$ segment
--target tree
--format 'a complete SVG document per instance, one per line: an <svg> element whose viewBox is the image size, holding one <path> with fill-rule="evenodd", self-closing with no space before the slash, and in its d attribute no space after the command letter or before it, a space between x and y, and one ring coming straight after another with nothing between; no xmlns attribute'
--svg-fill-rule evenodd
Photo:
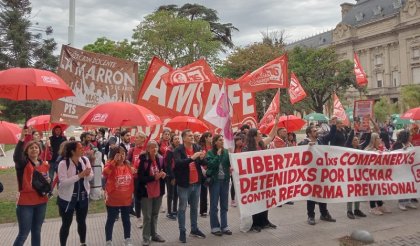
<svg viewBox="0 0 420 246"><path fill-rule="evenodd" d="M0 68L1 70L13 67L32 67L54 71L57 67L59 58L52 53L56 48L57 45L53 38L44 38L44 35L48 36L52 34L52 27L43 28L32 24L30 20L31 9L29 0L0 0ZM51 102L28 101L24 102L19 102L2 99L0 102L6 108L3 112L3 116L9 120L15 121L24 117L24 115L29 113L36 114L46 113L50 111Z"/></svg>
<svg viewBox="0 0 420 246"><path fill-rule="evenodd" d="M93 44L89 44L83 47L84 50L92 52L97 53L108 55L128 60L133 60L135 57L135 51L131 43L126 39L122 41L115 41L108 39L105 37L99 37Z"/></svg>
<svg viewBox="0 0 420 246"><path fill-rule="evenodd" d="M353 71L353 62L348 60L340 61L333 47L316 49L312 48L295 47L289 54L289 70L294 72L297 76L308 96L302 101L297 104L304 107L319 113L323 113L324 106L331 98L334 92L338 94L343 93L351 86L355 86L355 77Z"/></svg>
<svg viewBox="0 0 420 246"><path fill-rule="evenodd" d="M397 113L398 109L397 103L391 103L387 97L381 97L379 101L375 103L374 108L375 119L379 122L382 123L386 121L391 114Z"/></svg>
<svg viewBox="0 0 420 246"><path fill-rule="evenodd" d="M420 103L420 85L406 85L401 88L401 96L405 111L406 110L412 108L419 107Z"/></svg>
<svg viewBox="0 0 420 246"><path fill-rule="evenodd" d="M211 63L218 61L218 54L222 48L221 42L213 39L208 22L203 20L190 20L184 17L180 17L171 11L161 10L147 16L143 22L134 30L133 39L133 46L140 61L139 67L141 72L146 71L149 62L154 55L159 57L172 66L177 67L181 67L204 57Z"/></svg>
<svg viewBox="0 0 420 246"><path fill-rule="evenodd" d="M159 7L158 11L164 10L174 12L178 16L187 18L191 21L198 20L203 20L208 22L210 26L210 29L213 34L213 39L219 41L227 48L233 48L234 46L232 39L232 32L239 30L231 23L219 23L219 18L217 15L217 11L198 4L190 4L188 3L179 8L177 5L164 5Z"/></svg>
<svg viewBox="0 0 420 246"><path fill-rule="evenodd" d="M284 44L279 43L274 40L269 39L274 37L278 38L278 36L269 34L271 35L263 36L263 41L254 43L243 48L239 47L234 50L221 65L217 67L216 72L223 77L238 78L247 72L251 72L267 63L268 62L280 56L284 53ZM264 114L262 102L265 98L267 108L277 91L276 89L267 90L256 93L256 105L259 118L261 118ZM282 104L282 112L285 108L283 104L287 104L284 99L284 91L283 89L281 98ZM281 35L285 34L281 31ZM280 38L278 40L285 40Z"/></svg>

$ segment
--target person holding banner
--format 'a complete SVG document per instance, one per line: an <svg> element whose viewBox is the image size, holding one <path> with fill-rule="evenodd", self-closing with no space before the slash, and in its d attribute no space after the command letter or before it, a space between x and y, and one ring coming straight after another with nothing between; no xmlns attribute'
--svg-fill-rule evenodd
<svg viewBox="0 0 420 246"><path fill-rule="evenodd" d="M271 131L267 137L263 139L261 133L258 129L254 128L249 129L246 140L246 144L242 150L242 152L264 150L273 140L277 131L277 127L280 115L277 114L275 119L274 126ZM252 216L252 222L251 231L260 232L262 229L269 228L275 229L277 226L271 223L268 219L268 210L261 212Z"/></svg>
<svg viewBox="0 0 420 246"><path fill-rule="evenodd" d="M377 200L379 201L370 201L370 210L369 212L375 215L382 215L385 213L391 213L390 209L384 206L384 204L382 200ZM379 133L375 132L371 133L370 141L368 145L364 150L369 151L380 151L382 143Z"/></svg>
<svg viewBox="0 0 420 246"><path fill-rule="evenodd" d="M335 135L336 131L336 116L331 121L330 133L326 134L321 137L318 136L319 130L314 126L310 126L306 128L306 132L307 138L300 142L298 145L310 145L308 146L317 145L327 145ZM315 218L315 201L307 200L307 213L308 217L307 222L310 225L316 225ZM320 220L331 222L336 222L336 219L332 218L332 217L327 209L327 204L325 203L319 202L319 209L321 214L320 216Z"/></svg>
<svg viewBox="0 0 420 246"><path fill-rule="evenodd" d="M354 213L353 210L353 202L347 202L347 217L350 219L355 219L355 216L362 217L366 217L366 213L365 215L360 209L360 202L354 202ZM360 142L358 137L356 136L355 135L355 129L352 129L346 142L346 147L356 149L361 149L360 146Z"/></svg>
<svg viewBox="0 0 420 246"><path fill-rule="evenodd" d="M207 152L206 156L208 164L208 168L206 172L207 179L210 179L209 185L210 197L210 219L211 233L217 236L228 235L232 235L232 233L229 229L227 219L229 192L230 170L231 165L230 164L228 149L223 148L224 141L223 136L216 134L212 140L213 146L211 150ZM218 203L220 203L220 222L219 224L218 211Z"/></svg>
<svg viewBox="0 0 420 246"><path fill-rule="evenodd" d="M200 195L201 182L203 178L201 170L201 165L207 165L204 152L201 150L200 146L194 143L194 135L190 129L184 129L181 135L184 143L177 147L174 152L175 166L174 172L176 181L179 200L178 218L178 222L180 233L179 239L182 243L186 243L185 214L188 201L190 205L190 211L191 229L190 236L201 238L205 238L206 237L204 233L200 231L197 225L197 217L198 203Z"/></svg>
<svg viewBox="0 0 420 246"><path fill-rule="evenodd" d="M397 141L393 144L392 149L393 151L402 149L405 150L408 148L413 147L411 143L412 136L411 136L409 131L407 130L403 130L397 133ZM407 210L407 208L417 209L416 205L412 203L410 199L401 199L397 202L399 202L399 206L398 206L400 210L405 211Z"/></svg>

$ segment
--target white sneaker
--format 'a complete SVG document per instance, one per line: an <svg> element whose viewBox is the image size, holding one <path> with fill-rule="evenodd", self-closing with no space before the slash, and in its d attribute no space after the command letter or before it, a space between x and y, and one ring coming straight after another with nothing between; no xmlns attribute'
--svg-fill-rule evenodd
<svg viewBox="0 0 420 246"><path fill-rule="evenodd" d="M130 238L126 238L124 241L124 246L133 246L132 239Z"/></svg>
<svg viewBox="0 0 420 246"><path fill-rule="evenodd" d="M143 228L143 224L141 216L139 219L138 217L136 224L138 229L139 228Z"/></svg>
<svg viewBox="0 0 420 246"><path fill-rule="evenodd" d="M163 207L162 207L160 212L162 213L166 213L166 209Z"/></svg>
<svg viewBox="0 0 420 246"><path fill-rule="evenodd" d="M407 207L413 209L417 209L417 206L414 204L410 202L408 202L406 206Z"/></svg>
<svg viewBox="0 0 420 246"><path fill-rule="evenodd" d="M384 213L392 213L392 212L387 206L383 205L383 206L378 207L379 210Z"/></svg>
<svg viewBox="0 0 420 246"><path fill-rule="evenodd" d="M106 242L105 246L113 246L113 244L111 240L110 240Z"/></svg>
<svg viewBox="0 0 420 246"><path fill-rule="evenodd" d="M407 209L405 205L403 203L399 203L398 206L399 209L403 211L407 211Z"/></svg>

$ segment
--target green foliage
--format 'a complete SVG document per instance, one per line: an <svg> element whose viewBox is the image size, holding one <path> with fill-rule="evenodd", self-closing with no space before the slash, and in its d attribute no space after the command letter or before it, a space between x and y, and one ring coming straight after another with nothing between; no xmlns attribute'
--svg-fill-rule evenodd
<svg viewBox="0 0 420 246"><path fill-rule="evenodd" d="M309 111L314 111L319 113L323 113L323 107L331 98L334 92L338 94L343 93L351 86L355 85L355 77L353 71L353 62L348 60L340 61L333 47L319 49L296 47L289 54L289 70L294 72L302 85L308 96L302 101L294 106Z"/></svg>
<svg viewBox="0 0 420 246"><path fill-rule="evenodd" d="M378 122L385 122L388 118L391 113L393 113L392 110L393 106L394 108L396 107L392 105L386 97L381 97L379 101L375 103L374 107L374 111L375 117Z"/></svg>
<svg viewBox="0 0 420 246"><path fill-rule="evenodd" d="M159 7L157 11L169 11L175 14L180 17L185 17L191 21L196 20L203 20L209 23L211 31L213 35L213 39L221 42L224 47L231 48L235 47L232 41L232 31L238 31L238 29L230 23L219 23L219 18L217 15L217 11L198 4L191 4L187 3L180 7L176 5L164 5Z"/></svg>
<svg viewBox="0 0 420 246"><path fill-rule="evenodd" d="M92 52L97 53L108 55L115 57L124 59L129 60L133 60L134 58L134 50L131 43L126 39L122 41L115 41L108 39L105 37L99 37L93 44L89 44L83 47L84 50Z"/></svg>
<svg viewBox="0 0 420 246"><path fill-rule="evenodd" d="M31 9L29 0L21 0L17 1L9 0L0 0L0 48L0 70L7 69L13 67L32 67L54 71L58 65L58 57L53 54L57 45L53 38L45 38L52 34L52 27L43 28L32 24L30 20ZM12 121L23 120L24 116L32 114L37 115L43 113L49 113L50 109L50 103L37 101L21 103L23 102L12 101L4 99L0 99L0 105L5 106L2 117Z"/></svg>
<svg viewBox="0 0 420 246"><path fill-rule="evenodd" d="M419 107L420 105L420 85L406 85L401 88L401 96L404 107L406 110L412 108Z"/></svg>
<svg viewBox="0 0 420 246"><path fill-rule="evenodd" d="M146 71L149 62L153 56L157 56L172 66L177 67L181 67L204 57L210 62L217 61L219 52L222 48L221 42L213 39L208 21L202 20L190 20L184 17L179 17L170 11L158 11L145 17L145 20L134 30L133 39L133 46L140 61L139 67L141 72Z"/></svg>

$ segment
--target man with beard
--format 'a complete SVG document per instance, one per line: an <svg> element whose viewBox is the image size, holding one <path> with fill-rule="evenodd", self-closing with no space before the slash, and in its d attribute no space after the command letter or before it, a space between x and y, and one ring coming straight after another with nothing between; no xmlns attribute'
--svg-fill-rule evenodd
<svg viewBox="0 0 420 246"><path fill-rule="evenodd" d="M130 149L131 148L135 146L130 143L131 137L131 133L127 130L124 131L122 131L120 137L121 135L121 139L120 146L123 147L127 154Z"/></svg>

